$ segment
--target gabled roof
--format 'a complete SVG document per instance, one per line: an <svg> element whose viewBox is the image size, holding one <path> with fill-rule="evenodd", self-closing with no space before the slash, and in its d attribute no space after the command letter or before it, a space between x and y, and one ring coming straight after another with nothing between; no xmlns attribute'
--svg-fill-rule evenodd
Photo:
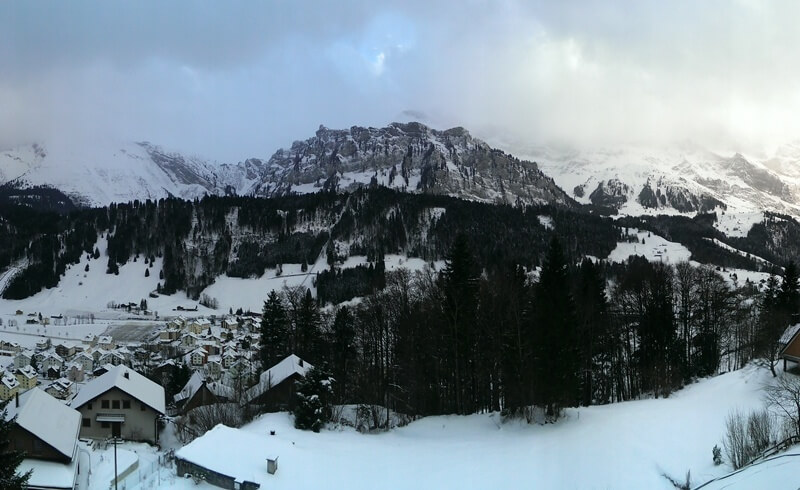
<svg viewBox="0 0 800 490"><path fill-rule="evenodd" d="M798 331L800 331L800 323L788 327L784 332L780 338L779 343L786 345L790 343L793 338L797 335Z"/></svg>
<svg viewBox="0 0 800 490"><path fill-rule="evenodd" d="M231 387L218 382L207 382L199 371L195 371L190 378L190 379L180 392L174 396L174 401L177 403L186 400L191 399L203 385L204 383L211 393L218 397L222 397L230 399L234 397L234 391Z"/></svg>
<svg viewBox="0 0 800 490"><path fill-rule="evenodd" d="M259 383L254 386L247 391L247 400L251 401L258 397L273 387L279 384L294 374L305 376L308 370L312 368L312 365L304 361L294 354L292 354L269 369L261 373Z"/></svg>
<svg viewBox="0 0 800 490"><path fill-rule="evenodd" d="M21 427L46 443L68 458L73 458L76 450L81 421L81 414L76 410L69 407L38 388L33 388L19 396L19 408L13 398L7 406L6 420L10 420L13 416L17 416L16 423Z"/></svg>
<svg viewBox="0 0 800 490"><path fill-rule="evenodd" d="M107 372L86 384L78 393L69 405L76 409L114 388L119 389L162 414L165 414L165 396L163 387L126 366L121 365L109 367Z"/></svg>

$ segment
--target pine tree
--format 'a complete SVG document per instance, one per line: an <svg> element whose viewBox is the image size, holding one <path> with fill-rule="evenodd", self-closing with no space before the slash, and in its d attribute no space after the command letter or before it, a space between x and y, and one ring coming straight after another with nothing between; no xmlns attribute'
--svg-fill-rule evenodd
<svg viewBox="0 0 800 490"><path fill-rule="evenodd" d="M552 420L559 417L563 408L577 404L579 392L578 373L579 369L577 323L575 316L575 307L571 292L568 266L559 241L554 237L551 241L534 294L533 311L534 342L533 380L536 405L544 406L547 417Z"/></svg>
<svg viewBox="0 0 800 490"><path fill-rule="evenodd" d="M330 420L331 414L330 402L333 392L333 384L334 380L324 367L314 367L307 372L304 379L298 382L295 394L295 400L293 413L295 417L295 427L302 430L310 430L317 432Z"/></svg>
<svg viewBox="0 0 800 490"><path fill-rule="evenodd" d="M357 353L355 347L355 334L354 319L348 307L344 306L337 310L332 327L331 360L333 368L333 375L337 381L336 386L337 400L342 403L346 398L348 394L349 384L350 379L349 374L349 370L353 367Z"/></svg>
<svg viewBox="0 0 800 490"><path fill-rule="evenodd" d="M291 353L289 347L289 325L283 301L276 291L272 290L269 294L267 300L264 302L260 332L261 336L259 357L264 370L268 369Z"/></svg>
<svg viewBox="0 0 800 490"><path fill-rule="evenodd" d="M22 489L27 488L27 483L31 474L31 470L24 474L17 473L17 469L24 458L24 452L10 449L10 433L17 417L7 420L7 406L10 400L0 401L0 488L11 490Z"/></svg>
<svg viewBox="0 0 800 490"><path fill-rule="evenodd" d="M313 364L320 360L320 350L321 346L320 331L320 318L318 306L311 293L310 289L307 289L298 309L296 323L296 340L297 350L296 354L303 359L308 360Z"/></svg>

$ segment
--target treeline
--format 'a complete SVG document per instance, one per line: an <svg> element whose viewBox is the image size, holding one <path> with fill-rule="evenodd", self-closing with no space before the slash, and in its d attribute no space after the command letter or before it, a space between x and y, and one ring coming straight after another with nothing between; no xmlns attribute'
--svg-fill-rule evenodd
<svg viewBox="0 0 800 490"><path fill-rule="evenodd" d="M322 366L335 377L334 393L337 403L378 404L409 415L462 414L500 410L509 415L554 420L565 407L616 402L647 396L666 396L697 378L741 367L755 357L774 357L778 338L797 309L798 294L796 269L790 264L783 280L772 278L764 294L749 282L734 288L711 267L652 263L640 258L613 265L585 260L574 266L558 239L552 240L538 274L517 264L488 271L473 253L472 244L463 234L452 245L443 272L398 270L386 274L386 285L353 306L342 306L325 315L310 294L290 289L271 294L262 313L262 364L268 367L292 351L317 366Z"/></svg>

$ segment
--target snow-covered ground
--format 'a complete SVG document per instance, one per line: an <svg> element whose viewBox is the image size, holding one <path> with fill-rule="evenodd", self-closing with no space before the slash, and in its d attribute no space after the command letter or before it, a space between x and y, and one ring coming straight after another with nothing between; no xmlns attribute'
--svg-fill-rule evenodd
<svg viewBox="0 0 800 490"><path fill-rule="evenodd" d="M611 262L625 262L630 256L643 256L650 261L659 261L673 264L684 261L689 261L691 254L687 248L679 243L671 242L658 235L647 231L643 231L633 228L628 228L628 236L632 237L636 237L635 241L629 242L619 242L616 247L609 255L607 260Z"/></svg>
<svg viewBox="0 0 800 490"><path fill-rule="evenodd" d="M665 399L652 399L568 410L566 418L553 425L528 425L518 421L502 422L498 414L428 417L383 434L365 435L348 428L313 433L294 429L288 413L265 414L240 430L240 439L233 430L223 445L205 449L203 439L195 442L196 456L208 464L232 468L238 475L261 483L264 489L376 489L507 488L672 489L662 473L681 479L689 469L695 485L730 473L729 465L713 466L711 448L722 443L725 417L731 409L749 410L763 406L762 387L773 380L767 368L750 366L744 369L699 381ZM148 476L135 476L148 482L134 488L213 489L211 485L177 477L173 465ZM275 475L267 474L265 458L279 456L279 468ZM106 458L100 463L93 456L93 474L106 474L103 465L114 464ZM800 473L800 458L784 458L793 465L784 475ZM145 467L158 457L141 452ZM767 485L746 485L732 488L777 488ZM163 442L169 448L178 444L167 435ZM92 488L107 488L107 482L92 482Z"/></svg>

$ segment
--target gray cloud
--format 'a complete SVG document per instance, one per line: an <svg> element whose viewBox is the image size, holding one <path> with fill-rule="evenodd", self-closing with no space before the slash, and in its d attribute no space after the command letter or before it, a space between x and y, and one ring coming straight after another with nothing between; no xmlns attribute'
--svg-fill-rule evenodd
<svg viewBox="0 0 800 490"><path fill-rule="evenodd" d="M439 125L462 125L482 134L533 144L551 142L598 145L632 142L660 143L689 139L705 144L735 149L759 149L800 137L800 68L796 57L800 34L793 24L800 10L793 2L659 2L595 1L535 2L507 1L427 2L201 2L3 2L0 11L0 145L49 140L142 139L226 161L269 155L277 148L311 135L317 126L383 125L410 108L428 114Z"/></svg>

